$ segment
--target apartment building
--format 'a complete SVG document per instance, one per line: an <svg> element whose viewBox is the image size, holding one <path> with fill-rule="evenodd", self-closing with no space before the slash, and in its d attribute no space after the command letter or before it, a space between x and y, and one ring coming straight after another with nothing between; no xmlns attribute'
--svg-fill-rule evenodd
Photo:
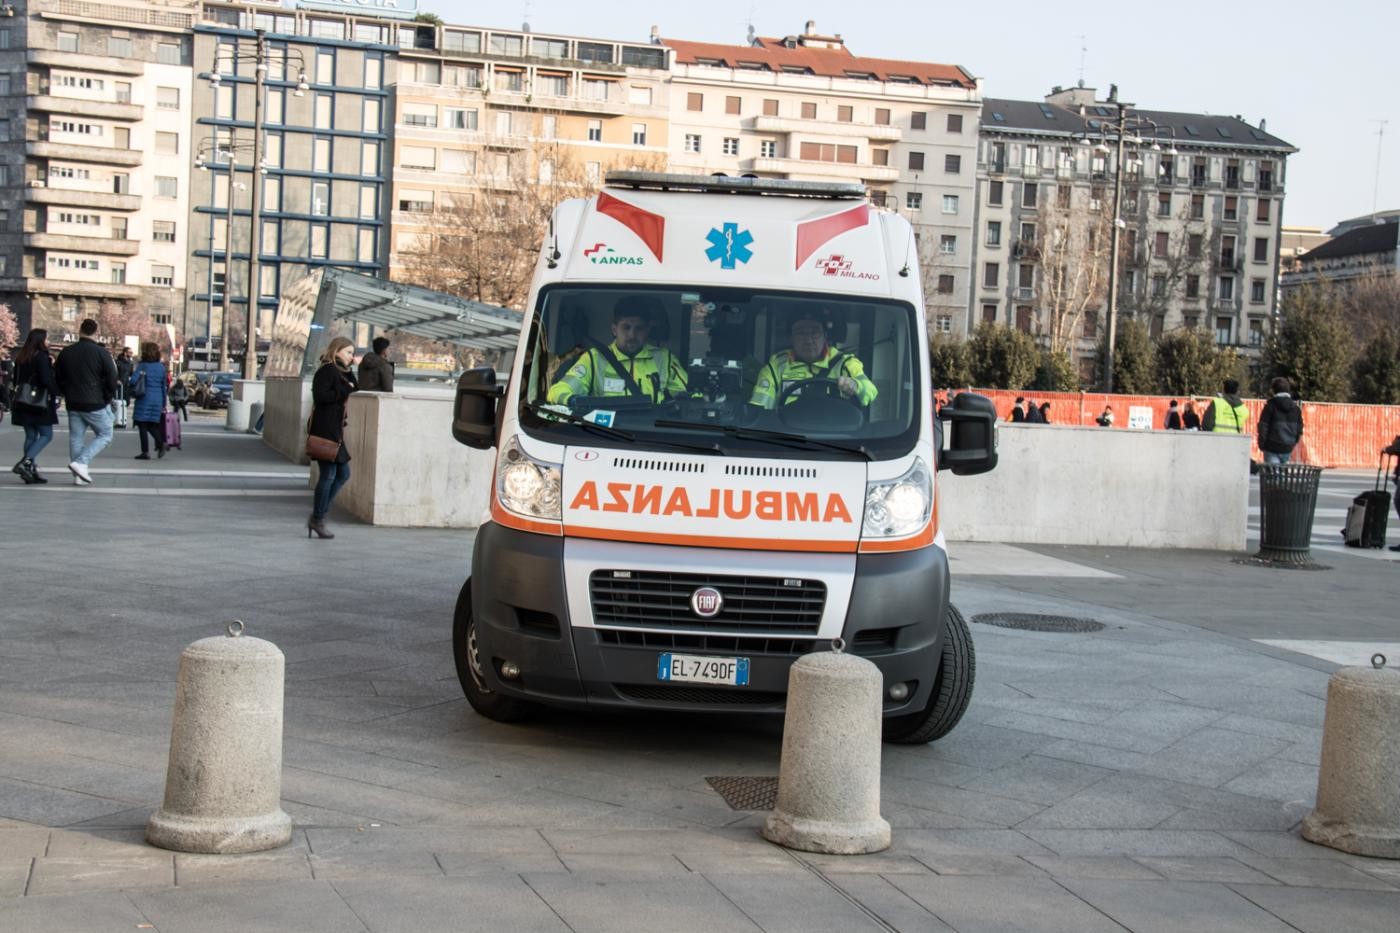
<svg viewBox="0 0 1400 933"><path fill-rule="evenodd" d="M475 198L512 196L528 186L596 184L609 168L664 168L668 151L667 49L658 45L456 26L430 27L419 23L416 42L400 47L393 131L390 274L402 278L413 255L432 251L435 236L458 236Z"/></svg>
<svg viewBox="0 0 1400 933"><path fill-rule="evenodd" d="M416 42L417 28L413 23L332 11L294 10L262 4L206 2L194 31L194 143L190 164L201 161L208 170L195 172L188 206L191 243L189 278L191 332L218 334L224 288L229 290L230 313L237 322L246 320L250 291L256 290L260 336L266 340L281 292L308 270L329 265L380 275L385 274L389 135L399 42ZM262 109L262 166L254 166L252 151L260 31L265 67ZM248 284L251 239L256 237L259 266L254 290ZM260 196L258 226L252 230L252 193ZM234 167L232 223L229 219L229 161Z"/></svg>
<svg viewBox="0 0 1400 933"><path fill-rule="evenodd" d="M1378 221L1363 224L1347 223L1339 225L1342 232L1298 256L1282 277L1281 288L1284 293L1309 285L1324 283L1345 288L1370 280L1400 278L1400 218L1392 211L1388 218L1383 214Z"/></svg>
<svg viewBox="0 0 1400 933"><path fill-rule="evenodd" d="M1117 286L1119 315L1140 317L1154 336L1181 327L1213 329L1219 342L1255 356L1275 315L1287 157L1298 149L1241 118L1129 108L1140 127L1128 136L1121 167L1118 163L1116 137L1108 128L1118 120L1118 102L1098 99L1093 88L1054 89L1043 101L983 100L977 164L975 285L967 311L968 327L983 321L1007 323L1040 335L1048 325L1041 257L1051 254L1044 233L1065 224L1108 231L1117 173L1122 172L1120 260ZM1084 378L1091 378L1095 348L1106 321L1103 303L1084 316L1077 350Z"/></svg>
<svg viewBox="0 0 1400 933"><path fill-rule="evenodd" d="M810 20L801 34L777 38L751 37L747 45L724 45L668 39L663 42L675 52L671 84L670 163L674 171L858 183L866 187L872 203L901 213L913 223L924 282L925 300L931 329L952 334L965 334L973 249L973 216L976 185L977 129L981 108L980 83L963 68L951 65L868 58L855 55L838 35L820 35Z"/></svg>
<svg viewBox="0 0 1400 933"><path fill-rule="evenodd" d="M198 9L195 0L131 0L97 3L84 0L22 0L5 6L8 15L0 21L0 263L0 299L16 311L21 327L44 326L56 342L76 339L78 322L108 304L145 310L156 322L180 325L183 308L188 234L184 213L188 192L191 100L190 33Z"/></svg>

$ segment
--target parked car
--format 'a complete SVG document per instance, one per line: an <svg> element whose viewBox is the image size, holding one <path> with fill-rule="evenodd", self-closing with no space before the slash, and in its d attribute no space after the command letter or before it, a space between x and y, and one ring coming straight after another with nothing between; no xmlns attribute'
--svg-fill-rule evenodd
<svg viewBox="0 0 1400 933"><path fill-rule="evenodd" d="M190 397L199 406L206 409L214 409L227 408L231 395L234 380L241 378L241 374L233 372L198 373L198 379Z"/></svg>

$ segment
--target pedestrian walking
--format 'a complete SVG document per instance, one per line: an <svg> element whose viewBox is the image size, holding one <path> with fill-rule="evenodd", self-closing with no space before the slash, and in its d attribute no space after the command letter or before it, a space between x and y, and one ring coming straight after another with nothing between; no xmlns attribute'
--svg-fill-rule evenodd
<svg viewBox="0 0 1400 933"><path fill-rule="evenodd" d="M1026 421L1026 413L1024 409L1025 399L1022 397L1017 397L1010 418L1013 423L1019 423Z"/></svg>
<svg viewBox="0 0 1400 933"><path fill-rule="evenodd" d="M350 456L344 442L345 409L348 398L357 388L357 382L351 366L354 350L352 342L342 336L333 339L321 357L321 365L313 377L312 390L313 409L308 427L308 454L318 462L319 475L314 494L312 512L307 524L308 538L314 533L318 538L329 539L335 536L325 527L325 519L335 497L350 477ZM313 452L311 447L321 441L326 449Z"/></svg>
<svg viewBox="0 0 1400 933"><path fill-rule="evenodd" d="M1183 430L1183 423L1181 415L1178 409L1178 402L1174 399L1169 402L1169 408L1165 419L1164 426L1165 430ZM1191 404L1188 401L1188 410Z"/></svg>
<svg viewBox="0 0 1400 933"><path fill-rule="evenodd" d="M392 392L395 374L393 364L384 356L392 343L386 338L381 336L374 339L372 343L372 352L364 354L358 368L358 391Z"/></svg>
<svg viewBox="0 0 1400 933"><path fill-rule="evenodd" d="M116 367L111 355L96 341L98 326L96 320L86 319L79 324L80 339L59 354L55 367L56 380L68 411L70 460L68 467L75 477L75 485L92 484L89 463L112 441L114 417L111 405L119 386ZM85 442L86 433L89 429L94 433L93 440Z"/></svg>
<svg viewBox="0 0 1400 933"><path fill-rule="evenodd" d="M1050 402L1043 402L1039 408L1039 414L1041 423L1046 424L1051 424L1050 411Z"/></svg>
<svg viewBox="0 0 1400 933"><path fill-rule="evenodd" d="M1187 399L1182 417L1183 429L1189 431L1199 431L1201 427L1201 419L1196 409L1194 401Z"/></svg>
<svg viewBox="0 0 1400 933"><path fill-rule="evenodd" d="M1248 417L1248 410L1238 395L1239 383L1234 379L1228 379L1224 381L1221 394L1217 395L1206 408L1202 419L1201 430L1206 432L1225 433L1243 433Z"/></svg>
<svg viewBox="0 0 1400 933"><path fill-rule="evenodd" d="M140 435L140 453L135 459L150 460L150 445L154 445L158 458L164 458L166 451L163 422L167 398L166 368L162 362L160 348L153 342L144 342L141 348L141 361L137 364L129 378L130 395L135 401L133 418Z"/></svg>
<svg viewBox="0 0 1400 933"><path fill-rule="evenodd" d="M182 413L184 422L189 422L188 408L189 390L186 381L181 378L175 378L169 390L168 398L171 408L177 413Z"/></svg>
<svg viewBox="0 0 1400 933"><path fill-rule="evenodd" d="M1040 413L1040 409L1033 400L1028 399L1026 403L1025 418L1026 423L1036 424L1043 423Z"/></svg>
<svg viewBox="0 0 1400 933"><path fill-rule="evenodd" d="M1114 415L1111 405L1106 405L1105 408L1096 419L1096 423L1102 427L1112 427L1114 420Z"/></svg>
<svg viewBox="0 0 1400 933"><path fill-rule="evenodd" d="M1265 464L1287 464L1291 459L1292 452L1300 441L1304 430L1301 406L1290 395L1291 385L1287 378L1277 377L1271 381L1272 396L1266 403L1261 413L1257 428L1257 439Z"/></svg>
<svg viewBox="0 0 1400 933"><path fill-rule="evenodd" d="M25 441L21 459L12 469L27 484L45 484L49 481L40 474L37 464L38 455L52 440L54 426L58 423L57 408L60 394L47 342L47 331L40 327L30 331L15 359L12 419L14 424L24 429Z"/></svg>
<svg viewBox="0 0 1400 933"><path fill-rule="evenodd" d="M118 388L116 397L113 402L116 427L124 428L128 427L127 406L129 401L132 397L129 390L130 382L135 366L131 349L127 347L123 347L115 358L118 382Z"/></svg>

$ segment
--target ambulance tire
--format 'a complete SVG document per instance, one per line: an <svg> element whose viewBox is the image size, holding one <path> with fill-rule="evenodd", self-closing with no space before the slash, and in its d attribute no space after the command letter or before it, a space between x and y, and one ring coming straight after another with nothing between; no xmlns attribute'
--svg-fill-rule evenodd
<svg viewBox="0 0 1400 933"><path fill-rule="evenodd" d="M883 740L896 744L923 744L939 739L951 731L961 719L970 701L975 678L975 653L968 625L959 610L949 604L946 619L946 628L939 669L928 704L921 712L884 719Z"/></svg>
<svg viewBox="0 0 1400 933"><path fill-rule="evenodd" d="M497 722L509 723L525 719L537 712L537 706L529 702L501 695L490 688L481 672L481 661L476 649L476 628L472 610L470 577L460 591L454 614L453 637L453 654L459 680L469 703L477 713Z"/></svg>

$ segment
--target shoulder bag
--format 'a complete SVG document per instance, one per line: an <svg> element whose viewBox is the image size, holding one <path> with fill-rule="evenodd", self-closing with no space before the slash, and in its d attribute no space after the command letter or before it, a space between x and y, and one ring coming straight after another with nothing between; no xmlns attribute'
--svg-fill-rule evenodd
<svg viewBox="0 0 1400 933"><path fill-rule="evenodd" d="M333 461L337 459L341 444L337 441L318 436L311 433L311 418L308 418L307 427L307 437L304 450L309 459L320 461Z"/></svg>
<svg viewBox="0 0 1400 933"><path fill-rule="evenodd" d="M131 395L133 399L139 399L143 398L147 390L146 383L148 370L142 367L137 374L137 379L132 388Z"/></svg>

